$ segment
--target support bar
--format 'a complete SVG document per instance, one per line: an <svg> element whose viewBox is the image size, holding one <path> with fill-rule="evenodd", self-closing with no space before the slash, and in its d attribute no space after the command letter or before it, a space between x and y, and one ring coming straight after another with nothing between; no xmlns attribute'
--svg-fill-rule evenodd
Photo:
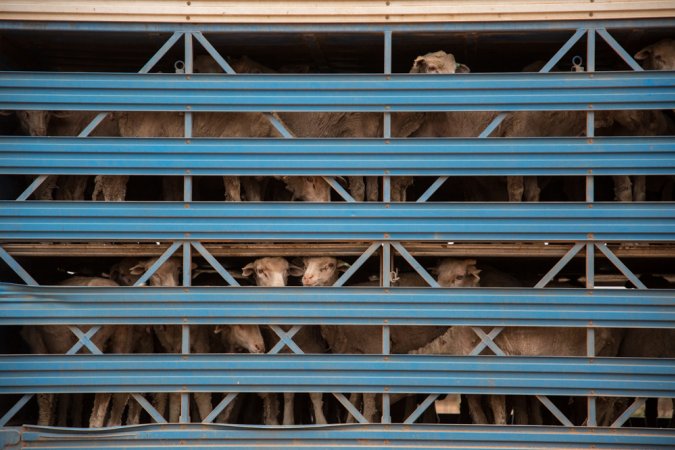
<svg viewBox="0 0 675 450"><path fill-rule="evenodd" d="M342 355L251 354L185 355L176 354L124 355L0 355L0 394L102 392L286 392L445 393L536 395L675 397L675 359L615 358L555 357L485 356L478 358L470 356L406 355Z"/></svg>
<svg viewBox="0 0 675 450"><path fill-rule="evenodd" d="M223 287L157 288L43 286L39 288L0 283L0 325L49 324L59 325L132 324L252 324L308 325L317 324L346 325L428 325L606 327L675 328L675 301L671 290L576 289L418 288L344 287L307 288L303 287L267 288L250 287L238 288Z"/></svg>
<svg viewBox="0 0 675 450"><path fill-rule="evenodd" d="M0 240L9 241L156 241L212 240L255 241L413 241L571 241L602 242L675 241L675 202L646 203L594 203L591 207L585 203L359 203L335 202L331 203L281 202L264 203L194 202L186 209L184 202L28 202L0 201Z"/></svg>

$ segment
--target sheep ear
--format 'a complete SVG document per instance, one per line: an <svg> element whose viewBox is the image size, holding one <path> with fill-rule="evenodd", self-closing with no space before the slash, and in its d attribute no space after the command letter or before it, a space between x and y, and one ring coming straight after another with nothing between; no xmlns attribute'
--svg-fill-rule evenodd
<svg viewBox="0 0 675 450"><path fill-rule="evenodd" d="M456 65L455 73L470 73L471 71L469 67L464 64L458 63Z"/></svg>
<svg viewBox="0 0 675 450"><path fill-rule="evenodd" d="M220 334L223 329L224 328L220 325L216 325L215 329L214 330L214 334Z"/></svg>
<svg viewBox="0 0 675 450"><path fill-rule="evenodd" d="M198 265L195 263L191 263L191 270L194 270L198 268Z"/></svg>
<svg viewBox="0 0 675 450"><path fill-rule="evenodd" d="M337 270L343 272L349 269L351 266L350 264L344 261L340 260L338 260L337 263Z"/></svg>
<svg viewBox="0 0 675 450"><path fill-rule="evenodd" d="M299 277L303 276L304 272L304 268L296 265L290 265L289 268L289 273L290 275L295 277Z"/></svg>
<svg viewBox="0 0 675 450"><path fill-rule="evenodd" d="M638 60L639 61L647 59L651 56L652 52L652 50L651 46L644 49L643 49L634 55L634 59Z"/></svg>
<svg viewBox="0 0 675 450"><path fill-rule="evenodd" d="M255 268L254 263L249 263L249 264L242 268L242 276L247 277L249 277L253 275Z"/></svg>
<svg viewBox="0 0 675 450"><path fill-rule="evenodd" d="M135 266L134 266L129 269L129 273L133 275L141 275L146 272L146 268L144 264L139 264Z"/></svg>

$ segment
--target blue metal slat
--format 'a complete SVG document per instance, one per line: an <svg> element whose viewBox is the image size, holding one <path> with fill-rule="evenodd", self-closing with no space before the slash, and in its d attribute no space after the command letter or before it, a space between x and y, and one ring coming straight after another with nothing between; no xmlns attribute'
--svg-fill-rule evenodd
<svg viewBox="0 0 675 450"><path fill-rule="evenodd" d="M669 290L651 290L644 292L620 289L607 290L565 289L459 289L353 287L335 288L261 288L253 287L125 288L77 288L61 286L30 287L0 283L0 325L54 325L144 324L253 324L410 325L532 326L587 327L632 327L675 328L675 295Z"/></svg>
<svg viewBox="0 0 675 450"><path fill-rule="evenodd" d="M427 203L328 203L282 202L275 203L185 202L26 202L0 201L0 240L57 240L61 241L122 240L293 240L314 241L337 240L430 240L529 241L533 240L564 241L675 241L675 204L670 202L650 203Z"/></svg>
<svg viewBox="0 0 675 450"><path fill-rule="evenodd" d="M675 359L556 357L416 355L271 354L163 354L129 355L108 354L98 355L0 355L0 394L103 392L317 392L440 393L536 395L587 395L639 397L675 397Z"/></svg>
<svg viewBox="0 0 675 450"><path fill-rule="evenodd" d="M644 71L646 72L469 74L435 75L405 74L381 75L289 75L135 74L8 72L0 73L0 109L22 109L116 111L342 111L385 112L408 111L481 111L653 109L675 109L675 78L670 71Z"/></svg>
<svg viewBox="0 0 675 450"><path fill-rule="evenodd" d="M152 139L33 137L0 137L0 174L81 174L184 175L188 170L191 175L409 175L532 175L599 175L660 175L675 174L675 137L597 138L590 141L585 138L444 139L274 139L189 139Z"/></svg>
<svg viewBox="0 0 675 450"><path fill-rule="evenodd" d="M527 448L604 448L621 449L652 448L671 448L675 439L675 431L667 429L641 429L546 426L486 426L431 424L417 424L413 426L401 424L348 424L321 426L267 427L215 424L154 424L102 430L74 430L29 426L3 429L0 433L0 442L20 448L75 450L110 448L156 449L160 446L166 448L212 449L217 448L253 448L259 449L296 448L303 446L326 447L344 449L390 449L432 449L445 448L473 450L480 448L518 449Z"/></svg>

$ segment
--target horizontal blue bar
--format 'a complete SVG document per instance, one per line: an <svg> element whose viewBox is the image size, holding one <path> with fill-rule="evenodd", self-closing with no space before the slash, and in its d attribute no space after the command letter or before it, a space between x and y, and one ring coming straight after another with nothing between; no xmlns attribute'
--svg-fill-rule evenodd
<svg viewBox="0 0 675 450"><path fill-rule="evenodd" d="M484 175L619 175L660 175L675 174L675 137L583 138L425 139L259 139L152 139L36 137L0 137L0 174L78 174L191 175Z"/></svg>
<svg viewBox="0 0 675 450"><path fill-rule="evenodd" d="M83 288L43 286L37 287L0 283L0 325L147 324L231 324L436 325L596 327L636 327L675 328L675 291L655 290L515 289L457 289L352 287L336 288L181 287L177 288L89 287Z"/></svg>
<svg viewBox="0 0 675 450"><path fill-rule="evenodd" d="M80 202L0 201L0 241L35 240L39 241L144 240L234 240L238 241L283 240L321 241L389 240L454 241L464 240L487 241L675 241L675 204L671 202L647 203L439 203L313 203L299 202L243 203L221 202Z"/></svg>
<svg viewBox="0 0 675 450"><path fill-rule="evenodd" d="M622 109L675 109L675 75L668 71L590 73L578 72L538 73L424 75L417 74L371 75L333 75L319 74L285 75L169 74L0 72L0 109L21 110L156 111L358 111L366 112L429 111L603 110Z"/></svg>
<svg viewBox="0 0 675 450"><path fill-rule="evenodd" d="M184 448L210 450L215 447L268 449L287 448L297 449L300 442L304 445L324 448L353 449L427 449L450 448L457 449L498 448L502 449L543 448L611 448L617 449L654 448L672 448L675 433L673 429L606 428L591 427L466 425L430 424L349 424L314 426L274 427L215 424L153 424L94 430L82 430L27 426L19 428L5 428L0 431L0 441L20 448L78 450L108 448L126 448L155 450L160 444L162 448Z"/></svg>
<svg viewBox="0 0 675 450"><path fill-rule="evenodd" d="M675 28L675 20L669 18L647 19L593 20L542 21L462 22L368 24L351 23L337 24L270 24L194 23L109 22L47 21L0 21L0 30L17 30L48 31L52 30L69 31L87 31L150 32L201 31L207 33L320 33L324 32L337 33L359 32L357 33L390 31L397 32L444 32L489 31L509 31L513 32L532 31L571 30L594 27L615 29L630 28Z"/></svg>
<svg viewBox="0 0 675 450"><path fill-rule="evenodd" d="M0 355L0 394L119 392L309 392L443 393L536 395L578 395L660 397L675 397L675 359L493 356L403 355L289 354L131 354L79 355Z"/></svg>

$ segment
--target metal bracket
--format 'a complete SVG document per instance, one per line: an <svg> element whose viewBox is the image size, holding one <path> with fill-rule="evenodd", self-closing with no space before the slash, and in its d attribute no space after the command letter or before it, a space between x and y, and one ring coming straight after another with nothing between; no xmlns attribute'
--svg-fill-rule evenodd
<svg viewBox="0 0 675 450"><path fill-rule="evenodd" d="M481 341L469 354L471 356L475 356L480 354L482 350L488 347L498 356L506 356L505 352L493 341L504 329L504 327L496 327L491 330L489 334L487 334L481 329L477 327L471 327L474 332L478 335Z"/></svg>

